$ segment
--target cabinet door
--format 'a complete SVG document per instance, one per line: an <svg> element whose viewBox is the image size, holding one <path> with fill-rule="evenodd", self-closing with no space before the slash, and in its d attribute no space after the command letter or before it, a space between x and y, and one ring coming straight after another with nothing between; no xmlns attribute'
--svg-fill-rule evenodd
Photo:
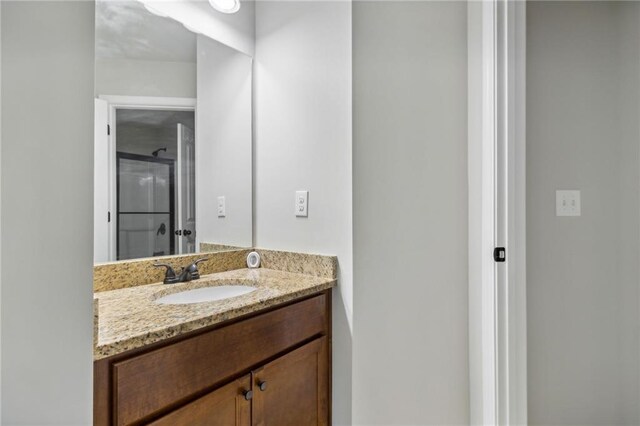
<svg viewBox="0 0 640 426"><path fill-rule="evenodd" d="M322 337L290 353L279 358L257 370L253 374L253 387L254 391L253 408L253 426L292 426L325 425L329 423L328 419L329 381L327 337Z"/></svg>
<svg viewBox="0 0 640 426"><path fill-rule="evenodd" d="M150 425L160 426L251 426L251 393L247 395L246 391L251 391L251 376L246 376L214 391L179 409L155 421Z"/></svg>

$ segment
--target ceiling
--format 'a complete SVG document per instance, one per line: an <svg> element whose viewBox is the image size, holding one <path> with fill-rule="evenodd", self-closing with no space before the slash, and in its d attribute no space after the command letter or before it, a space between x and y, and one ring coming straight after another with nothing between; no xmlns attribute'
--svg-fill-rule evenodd
<svg viewBox="0 0 640 426"><path fill-rule="evenodd" d="M148 12L140 2L135 0L124 1L110 0L96 0L96 59L132 59L152 61L196 62L196 35L188 30L181 24L169 18L160 17Z"/></svg>

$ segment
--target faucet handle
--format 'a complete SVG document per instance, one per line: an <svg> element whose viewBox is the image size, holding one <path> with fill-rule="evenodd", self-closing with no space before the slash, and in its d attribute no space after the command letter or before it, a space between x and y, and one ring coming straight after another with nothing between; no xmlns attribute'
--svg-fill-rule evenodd
<svg viewBox="0 0 640 426"><path fill-rule="evenodd" d="M152 265L155 267L165 267L166 269L164 280L164 284L170 284L178 282L178 279L176 275L175 271L171 265L164 263L156 263Z"/></svg>
<svg viewBox="0 0 640 426"><path fill-rule="evenodd" d="M189 273L191 277L191 279L198 279L200 278L200 274L197 265L202 262L207 260L210 258L200 258L195 261L185 268Z"/></svg>

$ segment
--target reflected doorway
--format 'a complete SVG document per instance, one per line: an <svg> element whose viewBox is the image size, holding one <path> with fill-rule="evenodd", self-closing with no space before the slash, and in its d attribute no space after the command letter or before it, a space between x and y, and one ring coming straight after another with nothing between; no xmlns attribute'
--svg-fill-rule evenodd
<svg viewBox="0 0 640 426"><path fill-rule="evenodd" d="M195 227L195 162L194 111L129 108L115 108L114 133L116 153L115 170L115 218L116 260L120 260L196 252Z"/></svg>

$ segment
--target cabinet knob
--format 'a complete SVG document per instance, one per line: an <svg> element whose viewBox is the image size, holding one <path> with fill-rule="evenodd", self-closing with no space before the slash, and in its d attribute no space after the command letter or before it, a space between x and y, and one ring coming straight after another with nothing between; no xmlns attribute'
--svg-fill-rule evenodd
<svg viewBox="0 0 640 426"><path fill-rule="evenodd" d="M244 399L248 401L252 399L253 397L253 392L251 390L247 390L243 392Z"/></svg>
<svg viewBox="0 0 640 426"><path fill-rule="evenodd" d="M265 381L260 381L258 384L259 389L262 391L266 391L267 387L267 382Z"/></svg>

